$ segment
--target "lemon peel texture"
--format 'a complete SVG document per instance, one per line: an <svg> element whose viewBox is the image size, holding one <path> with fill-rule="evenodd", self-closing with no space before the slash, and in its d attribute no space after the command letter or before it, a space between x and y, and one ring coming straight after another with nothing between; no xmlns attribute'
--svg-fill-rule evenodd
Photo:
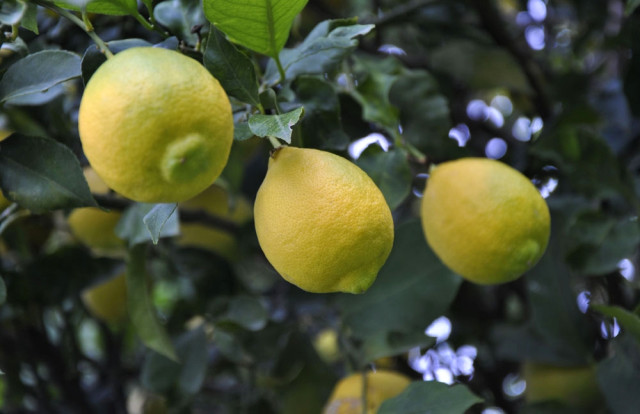
<svg viewBox="0 0 640 414"><path fill-rule="evenodd" d="M93 168L109 187L132 200L144 202L179 202L193 197L211 185L222 171L228 159L233 138L233 122L230 103L225 92L216 79L197 61L177 52L161 48L137 47L120 52L100 66L90 79L85 89L79 111L79 130L84 152Z"/></svg>
<svg viewBox="0 0 640 414"><path fill-rule="evenodd" d="M431 170L421 205L421 216L423 229L428 243L444 264L467 280L480 284L497 284L514 280L536 264L546 249L550 233L550 216L546 202L528 178L513 168L499 161L481 158L465 158L440 164Z"/></svg>
<svg viewBox="0 0 640 414"><path fill-rule="evenodd" d="M268 260L283 278L304 290L317 293L338 292L362 293L373 283L391 250L394 236L391 212L381 192L367 174L350 161L329 152L311 149L284 147L275 152L270 160L267 174L258 192L254 207L255 225L259 243Z"/></svg>

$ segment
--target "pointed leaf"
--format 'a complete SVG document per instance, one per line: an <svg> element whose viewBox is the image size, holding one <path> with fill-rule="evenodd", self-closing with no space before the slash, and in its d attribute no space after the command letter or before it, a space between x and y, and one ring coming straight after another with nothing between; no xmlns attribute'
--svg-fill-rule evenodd
<svg viewBox="0 0 640 414"><path fill-rule="evenodd" d="M156 204L143 218L143 222L146 226L150 234L153 244L157 244L159 239L163 234L162 232L166 223L171 219L177 221L177 216L176 211L177 207L177 203L164 203L160 204Z"/></svg>
<svg viewBox="0 0 640 414"><path fill-rule="evenodd" d="M121 238L129 241L129 245L132 246L154 240L154 235L158 238L165 237L173 237L179 235L179 222L177 214L170 214L158 231L158 225L162 221L162 217L167 215L167 211L169 207L160 208L157 219L150 216L149 220L157 222L151 226L156 230L152 230L145 222L144 219L156 206L155 204L143 203L136 203L123 212L122 216L115 229L116 235ZM157 231L157 234L152 235L152 231ZM173 204L168 204L167 206L173 206Z"/></svg>
<svg viewBox="0 0 640 414"><path fill-rule="evenodd" d="M136 333L145 345L172 360L177 362L178 358L167 333L164 327L159 322L150 298L145 267L145 245L137 245L130 250L127 262L127 270L126 274L128 311L132 322L136 329Z"/></svg>
<svg viewBox="0 0 640 414"><path fill-rule="evenodd" d="M63 82L80 76L81 72L80 67L81 60L77 55L70 52L58 50L45 50L27 56L11 65L0 81L0 103L5 102L13 98L25 95L44 92L56 85Z"/></svg>
<svg viewBox="0 0 640 414"><path fill-rule="evenodd" d="M255 106L259 106L258 83L255 69L252 60L241 52L225 38L224 34L212 27L209 33L207 44L204 54L204 65L218 80L223 88L229 95L233 96L242 101Z"/></svg>
<svg viewBox="0 0 640 414"><path fill-rule="evenodd" d="M459 384L451 386L435 381L428 382L412 382L404 392L397 396L383 402L377 413L380 414L395 414L399 413L408 414L464 414L468 409L474 405L482 402L483 400L471 392L466 386Z"/></svg>
<svg viewBox="0 0 640 414"><path fill-rule="evenodd" d="M27 8L22 18L21 22L21 26L28 30L29 30L38 35L39 33L37 18L37 5L32 3L27 3Z"/></svg>
<svg viewBox="0 0 640 414"><path fill-rule="evenodd" d="M254 135L261 137L273 136L283 140L290 144L291 141L292 126L298 123L304 112L303 106L287 113L279 115L254 115L249 120L249 127Z"/></svg>
<svg viewBox="0 0 640 414"><path fill-rule="evenodd" d="M70 149L61 143L50 139L15 134L0 143L0 187L7 198L30 210L35 213L39 213L62 208L97 206L85 181L79 161Z"/></svg>
<svg viewBox="0 0 640 414"><path fill-rule="evenodd" d="M230 40L257 52L274 58L284 46L288 38L293 20L304 7L308 0L204 0L204 9L207 19L227 35Z"/></svg>

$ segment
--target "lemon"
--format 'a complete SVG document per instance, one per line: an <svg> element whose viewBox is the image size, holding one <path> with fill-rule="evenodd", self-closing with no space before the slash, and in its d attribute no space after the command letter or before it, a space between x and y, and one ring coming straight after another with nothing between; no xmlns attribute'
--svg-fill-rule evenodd
<svg viewBox="0 0 640 414"><path fill-rule="evenodd" d="M249 203L245 198L239 197L235 200L230 200L227 191L219 185L215 184L210 187L195 197L179 204L180 211L204 211L215 216L226 219L239 225L244 224L252 218L252 209ZM198 247L213 251L225 258L230 260L236 257L237 249L237 241L233 234L227 231L197 223L181 222L181 234L177 241L179 245Z"/></svg>
<svg viewBox="0 0 640 414"><path fill-rule="evenodd" d="M428 244L445 265L466 279L479 284L498 284L516 279L533 266L541 257L546 249L550 233L550 215L545 201L530 180L515 169L498 161L480 158L466 158L443 163L432 169L427 184L421 206L422 225Z"/></svg>
<svg viewBox="0 0 640 414"><path fill-rule="evenodd" d="M336 330L331 328L327 328L320 331L313 339L313 345L316 351L323 361L328 363L332 363L338 360L340 356L340 351L339 347L338 334Z"/></svg>
<svg viewBox="0 0 640 414"><path fill-rule="evenodd" d="M121 213L117 211L104 211L98 208L90 207L74 209L68 216L67 221L72 234L81 242L89 246L102 253L114 252L125 245L125 241L119 238L115 233L115 228L121 217ZM98 194L105 194L110 190L92 168L85 168L84 173L86 179L92 192Z"/></svg>
<svg viewBox="0 0 640 414"><path fill-rule="evenodd" d="M228 159L233 137L233 123L230 103L225 92L216 79L198 62L177 52L159 48L140 47L124 50L102 64L88 82L83 95L79 112L79 132L85 154L94 169L110 188L130 199L143 202L177 202L191 198L210 186L220 174Z"/></svg>
<svg viewBox="0 0 640 414"><path fill-rule="evenodd" d="M383 195L366 173L349 161L332 153L318 150L283 147L272 155L266 176L258 192L254 207L255 228L260 246L268 260L283 278L304 290L317 293L336 292L362 293L373 283L391 250L394 236L392 216Z"/></svg>
<svg viewBox="0 0 640 414"><path fill-rule="evenodd" d="M382 403L386 400L395 397L401 393L407 388L411 381L408 377L392 371L384 370L366 373L367 379L367 400L366 414L375 414ZM340 380L334 389L323 411L323 414L363 414L362 406L363 374L357 373Z"/></svg>
<svg viewBox="0 0 640 414"><path fill-rule="evenodd" d="M118 275L89 288L82 292L81 296L82 300L86 307L93 316L109 324L120 324L126 320L127 314L127 297L126 276L124 272Z"/></svg>
<svg viewBox="0 0 640 414"><path fill-rule="evenodd" d="M596 379L596 368L591 365L571 367L562 367L530 362L526 362L523 369L523 377L526 382L525 397L527 401L532 403L553 400L560 401L571 406L592 409L600 403L602 398Z"/></svg>

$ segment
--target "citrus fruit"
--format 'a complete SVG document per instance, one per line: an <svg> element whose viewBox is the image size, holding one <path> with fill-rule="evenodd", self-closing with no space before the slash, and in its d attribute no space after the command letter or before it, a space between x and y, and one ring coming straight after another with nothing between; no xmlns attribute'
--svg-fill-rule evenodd
<svg viewBox="0 0 640 414"><path fill-rule="evenodd" d="M179 211L193 212L202 211L241 225L249 221L252 216L252 209L248 201L241 196L231 201L227 191L221 186L215 184L210 187L192 199L179 203ZM227 231L197 223L181 222L180 230L181 234L177 241L179 245L203 248L212 251L229 260L233 259L237 252L237 242L235 236Z"/></svg>
<svg viewBox="0 0 640 414"><path fill-rule="evenodd" d="M548 365L539 363L527 362L523 368L523 377L526 382L525 399L531 403L553 400L562 402L568 405L579 408L592 408L601 402L602 398L597 382L595 367L589 365L570 367Z"/></svg>
<svg viewBox="0 0 640 414"><path fill-rule="evenodd" d="M384 370L380 370L367 373L367 406L366 414L375 414L382 403L386 400L395 397L404 391L411 381L408 377L392 371ZM357 373L340 380L334 388L329 400L325 406L322 414L363 414L362 403L363 379L363 374Z"/></svg>
<svg viewBox="0 0 640 414"><path fill-rule="evenodd" d="M82 300L86 307L93 316L109 324L119 324L125 321L127 316L127 292L125 272L118 275L84 290L81 295Z"/></svg>
<svg viewBox="0 0 640 414"><path fill-rule="evenodd" d="M480 284L498 284L516 279L533 266L542 256L546 248L550 233L550 215L545 201L530 180L512 167L495 160L479 158L465 158L436 165L431 171L421 204L422 225L428 244L444 264L467 280Z"/></svg>
<svg viewBox="0 0 640 414"><path fill-rule="evenodd" d="M79 131L84 151L92 167L110 188L130 199L143 202L176 202L191 198L211 185L220 174L228 159L233 137L233 123L230 104L227 95L216 79L197 61L174 51L149 47L137 47L120 52L100 66L88 82L83 95L79 111Z"/></svg>
<svg viewBox="0 0 640 414"><path fill-rule="evenodd" d="M338 334L336 330L331 328L327 328L320 331L313 339L313 345L316 351L323 361L328 363L332 363L338 360L340 356L340 351L339 347Z"/></svg>
<svg viewBox="0 0 640 414"><path fill-rule="evenodd" d="M79 241L96 250L102 253L106 253L117 250L125 245L125 241L119 238L115 232L115 228L121 217L120 211L104 211L98 208L90 207L74 209L67 218L67 222L72 233ZM86 179L92 192L96 194L105 194L110 190L91 168L85 168L84 173Z"/></svg>
<svg viewBox="0 0 640 414"><path fill-rule="evenodd" d="M266 257L275 269L283 278L304 290L317 293L336 292L362 293L373 283L391 250L394 236L392 215L382 194L367 174L350 161L331 153L319 150L282 147L272 155L266 176L258 191L254 207L255 226L259 243Z"/></svg>

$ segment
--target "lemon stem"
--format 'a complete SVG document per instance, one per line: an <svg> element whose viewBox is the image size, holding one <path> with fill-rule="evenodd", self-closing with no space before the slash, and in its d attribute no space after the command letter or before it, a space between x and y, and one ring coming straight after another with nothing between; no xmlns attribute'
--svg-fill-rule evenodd
<svg viewBox="0 0 640 414"><path fill-rule="evenodd" d="M274 148L278 148L283 145L274 137L270 135L268 135L267 138L271 144Z"/></svg>
<svg viewBox="0 0 640 414"><path fill-rule="evenodd" d="M274 58L280 77L279 83L283 83L286 77L284 69L279 58L279 54L275 54Z"/></svg>
<svg viewBox="0 0 640 414"><path fill-rule="evenodd" d="M94 31L90 23L88 24L69 11L63 9L50 2L41 0L34 0L34 3L41 6L49 9L66 18L81 28L96 44L103 54L108 58L115 56L108 48L106 44ZM88 21L87 15L83 15L83 18Z"/></svg>

